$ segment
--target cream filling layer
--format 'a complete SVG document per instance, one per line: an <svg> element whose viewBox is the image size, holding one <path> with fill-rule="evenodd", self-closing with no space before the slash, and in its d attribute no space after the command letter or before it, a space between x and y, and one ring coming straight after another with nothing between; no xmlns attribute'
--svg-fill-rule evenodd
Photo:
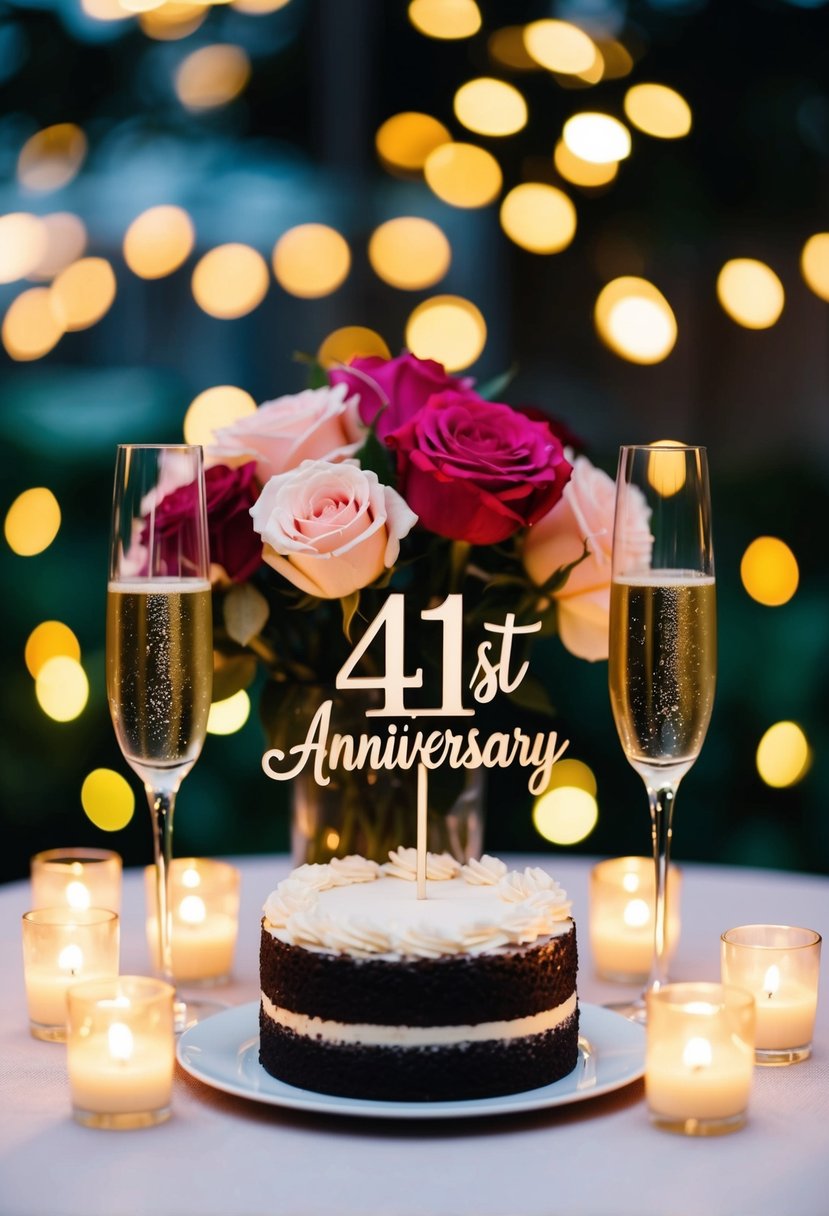
<svg viewBox="0 0 829 1216"><path fill-rule="evenodd" d="M577 996L575 991L567 1000L555 1008L525 1017L467 1025L421 1027L417 1026L346 1023L314 1017L283 1009L273 1004L263 991L261 998L265 1015L279 1025L300 1035L326 1042L370 1046L394 1046L413 1047L450 1045L464 1042L501 1041L520 1038L545 1032L562 1024L576 1010Z"/></svg>

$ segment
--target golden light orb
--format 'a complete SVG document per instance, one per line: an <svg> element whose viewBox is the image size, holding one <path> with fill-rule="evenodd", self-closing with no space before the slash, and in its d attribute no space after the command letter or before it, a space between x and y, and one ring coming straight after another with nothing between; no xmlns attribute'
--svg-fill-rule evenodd
<svg viewBox="0 0 829 1216"><path fill-rule="evenodd" d="M318 349L316 357L319 364L326 369L336 366L347 365L355 358L362 357L378 356L384 359L391 359L391 351L382 336L372 329L361 326L345 326L332 331L323 341Z"/></svg>
<svg viewBox="0 0 829 1216"><path fill-rule="evenodd" d="M30 191L44 193L56 190L68 184L78 173L87 153L87 140L82 130L74 123L60 123L42 129L25 142L18 158L17 173L20 184Z"/></svg>
<svg viewBox="0 0 829 1216"><path fill-rule="evenodd" d="M35 691L37 700L44 713L55 721L66 722L76 719L83 711L87 703L89 694L89 686L86 674L78 661L68 656L57 656L48 660L41 666L35 681Z"/></svg>
<svg viewBox="0 0 829 1216"><path fill-rule="evenodd" d="M654 442L653 446L660 449L658 452L652 452L648 460L647 477L649 483L661 497L668 498L677 493L685 483L687 474L686 469L686 458L684 453L670 450L686 446L680 441L667 439Z"/></svg>
<svg viewBox="0 0 829 1216"><path fill-rule="evenodd" d="M540 254L551 254L561 251L571 243L575 234L577 222L576 210L570 198L556 187L538 182L527 182L514 187L503 200L500 211L500 222L505 232L514 243L532 252Z"/></svg>
<svg viewBox="0 0 829 1216"><path fill-rule="evenodd" d="M26 212L13 212L0 216L0 283L10 283L32 274L45 254L47 245L47 234L42 219Z"/></svg>
<svg viewBox="0 0 829 1216"><path fill-rule="evenodd" d="M375 139L375 145L380 158L390 169L411 173L421 171L429 155L436 148L451 141L450 132L443 124L428 114L409 111L394 115L385 121L378 130Z"/></svg>
<svg viewBox="0 0 829 1216"><path fill-rule="evenodd" d="M517 25L504 27L494 31L489 37L487 45L489 56L495 63L515 71L538 71L541 66L529 53L525 43L523 26Z"/></svg>
<svg viewBox="0 0 829 1216"><path fill-rule="evenodd" d="M12 301L4 317L1 333L3 345L11 358L17 361L29 361L38 359L52 350L64 333L64 329L55 314L51 305L50 288L36 287L25 290Z"/></svg>
<svg viewBox="0 0 829 1216"><path fill-rule="evenodd" d="M182 2L178 0L168 0L158 7L138 14L138 20L143 33L154 40L163 41L176 41L188 36L201 26L208 15L209 7L202 4Z"/></svg>
<svg viewBox="0 0 829 1216"><path fill-rule="evenodd" d="M113 770L105 768L98 768L89 773L82 784L81 793L81 801L85 814L94 825L104 831L118 831L126 827L133 817L135 809L135 798L132 788L121 774Z"/></svg>
<svg viewBox="0 0 829 1216"><path fill-rule="evenodd" d="M427 183L435 195L453 206L472 209L484 206L492 202L500 192L503 180L500 167L494 156L486 150L471 144L460 142L450 142L442 145L429 154L424 165L424 174Z"/></svg>
<svg viewBox="0 0 829 1216"><path fill-rule="evenodd" d="M203 311L218 319L234 319L247 315L260 305L268 292L269 278L267 264L260 253L246 244L228 243L214 248L201 257L194 269L191 284L195 301Z"/></svg>
<svg viewBox="0 0 829 1216"><path fill-rule="evenodd" d="M741 560L740 571L741 580L746 591L755 601L766 606L775 607L785 604L794 596L799 584L799 568L794 553L783 540L770 536L763 536L755 539L746 549Z"/></svg>
<svg viewBox="0 0 829 1216"><path fill-rule="evenodd" d="M406 346L417 358L439 361L449 372L459 371L473 364L484 349L487 333L486 323L479 309L470 301L454 295L439 295L422 302L411 313L406 325Z"/></svg>
<svg viewBox="0 0 829 1216"><path fill-rule="evenodd" d="M690 132L692 124L692 113L688 102L675 90L664 85L652 83L639 83L628 89L624 99L624 111L630 122L640 130L654 137L664 139L676 139L684 137Z"/></svg>
<svg viewBox="0 0 829 1216"><path fill-rule="evenodd" d="M611 115L599 112L585 111L573 116L565 122L562 133L565 144L579 158L595 164L606 164L619 162L630 154L631 146L630 134L626 126Z"/></svg>
<svg viewBox="0 0 829 1216"><path fill-rule="evenodd" d="M620 41L610 38L599 38L596 43L603 59L603 80L623 78L632 71L634 64L633 58L627 49Z"/></svg>
<svg viewBox="0 0 829 1216"><path fill-rule="evenodd" d="M275 12L287 6L290 0L232 0L232 7L238 11L250 15L263 15Z"/></svg>
<svg viewBox="0 0 829 1216"><path fill-rule="evenodd" d="M549 71L564 74L576 74L588 71L596 60L596 46L592 39L582 30L568 22L550 19L542 19L529 23L524 29L524 42L529 55L540 65Z"/></svg>
<svg viewBox="0 0 829 1216"><path fill-rule="evenodd" d="M175 76L175 89L181 103L190 110L212 109L227 104L238 96L247 85L251 72L251 64L247 54L240 46L218 43L199 48L191 53L180 63Z"/></svg>
<svg viewBox="0 0 829 1216"><path fill-rule="evenodd" d="M61 522L61 510L55 495L47 487L34 487L19 494L12 503L5 517L4 528L5 539L13 552L20 556L34 556L44 551L51 545L58 533Z"/></svg>
<svg viewBox="0 0 829 1216"><path fill-rule="evenodd" d="M125 21L131 19L132 14L126 11L118 0L80 0L80 8L88 17L103 22Z"/></svg>
<svg viewBox="0 0 829 1216"><path fill-rule="evenodd" d="M587 161L575 155L567 146L561 138L556 145L553 156L554 165L561 176L571 183L584 188L598 188L608 184L614 180L618 172L618 162L609 162L600 164Z"/></svg>
<svg viewBox="0 0 829 1216"><path fill-rule="evenodd" d="M383 223L371 235L368 247L369 261L376 274L391 286L406 290L421 290L432 286L441 280L449 270L452 254L450 243L440 227L431 221L420 217L402 216Z"/></svg>
<svg viewBox="0 0 829 1216"><path fill-rule="evenodd" d="M239 690L229 698L212 703L208 715L207 732L216 735L228 735L236 732L242 728L248 719L251 707L250 697L245 690Z"/></svg>
<svg viewBox="0 0 829 1216"><path fill-rule="evenodd" d="M248 392L235 386L222 385L209 388L198 394L188 407L184 421L184 438L187 444L209 446L216 442L214 433L216 429L231 425L240 418L256 412L256 402Z"/></svg>
<svg viewBox="0 0 829 1216"><path fill-rule="evenodd" d="M806 775L810 766L812 755L806 735L800 726L792 721L780 721L771 726L762 736L756 752L756 766L761 779L772 788L784 788L794 785Z"/></svg>
<svg viewBox="0 0 829 1216"><path fill-rule="evenodd" d="M677 335L677 326L674 314L667 300L655 286L647 280L633 276L623 276L606 285L600 293L594 309L594 320L597 331L603 342L613 351L628 361L645 365L657 363L665 359L674 347Z"/></svg>
<svg viewBox="0 0 829 1216"><path fill-rule="evenodd" d="M807 240L801 252L800 261L801 272L805 281L811 290L823 300L829 301L829 232L821 232L814 235Z"/></svg>
<svg viewBox="0 0 829 1216"><path fill-rule="evenodd" d="M481 26L481 13L475 0L410 0L408 11L409 20L420 33L432 38L442 40L456 40L468 38L477 33Z"/></svg>
<svg viewBox="0 0 829 1216"><path fill-rule="evenodd" d="M70 212L55 212L42 217L42 226L45 236L45 244L41 257L31 271L29 278L51 280L66 267L83 256L87 243L87 232L83 221L76 215Z"/></svg>
<svg viewBox="0 0 829 1216"><path fill-rule="evenodd" d="M720 304L732 319L743 327L756 330L769 328L775 324L781 315L785 301L785 293L780 279L768 265L756 259L738 258L726 262L718 275L716 291Z"/></svg>
<svg viewBox="0 0 829 1216"><path fill-rule="evenodd" d="M453 104L454 112L459 122L473 132L490 136L506 136L521 130L527 123L528 114L526 101L520 92L513 85L491 77L479 77L464 84L456 91Z"/></svg>
<svg viewBox="0 0 829 1216"><path fill-rule="evenodd" d="M50 291L50 304L57 319L66 331L76 331L88 328L96 323L107 313L115 298L117 287L115 276L110 264L106 259L97 257L85 257L71 264L59 273L53 281Z"/></svg>
<svg viewBox="0 0 829 1216"><path fill-rule="evenodd" d="M598 805L595 797L585 789L569 786L560 786L542 794L534 803L532 816L535 829L546 841L565 846L576 844L585 839L594 829L598 820Z"/></svg>
<svg viewBox="0 0 829 1216"><path fill-rule="evenodd" d="M351 265L351 254L347 241L335 228L319 223L308 223L291 228L281 236L274 247L272 261L275 277L282 288L296 297L310 299L327 296L339 288L348 276Z"/></svg>
<svg viewBox="0 0 829 1216"><path fill-rule="evenodd" d="M566 758L555 763L545 793L550 790L561 787L568 787L582 789L595 798L597 794L597 783L595 775L590 767L584 762L574 758Z"/></svg>
<svg viewBox="0 0 829 1216"><path fill-rule="evenodd" d="M67 656L80 663L81 653L79 641L73 631L61 621L49 620L41 623L31 632L25 645L24 656L26 667L34 679L45 662L54 657Z"/></svg>
<svg viewBox="0 0 829 1216"><path fill-rule="evenodd" d="M183 208L172 205L159 205L144 211L133 220L126 231L123 244L124 258L130 269L139 277L152 280L171 274L182 265L192 251L195 241L195 230L191 218Z"/></svg>

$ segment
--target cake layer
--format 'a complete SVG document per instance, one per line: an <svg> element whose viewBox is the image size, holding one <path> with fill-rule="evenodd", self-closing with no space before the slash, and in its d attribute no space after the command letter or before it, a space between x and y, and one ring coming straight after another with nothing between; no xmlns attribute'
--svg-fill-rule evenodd
<svg viewBox="0 0 829 1216"><path fill-rule="evenodd" d="M323 1093L374 1100L431 1101L474 1099L519 1092L552 1083L571 1072L578 1062L578 1010L557 1027L540 1033L501 1041L467 1042L452 1046L369 1046L332 1043L300 1035L273 1022L260 1009L260 1061L267 1071L289 1084Z"/></svg>

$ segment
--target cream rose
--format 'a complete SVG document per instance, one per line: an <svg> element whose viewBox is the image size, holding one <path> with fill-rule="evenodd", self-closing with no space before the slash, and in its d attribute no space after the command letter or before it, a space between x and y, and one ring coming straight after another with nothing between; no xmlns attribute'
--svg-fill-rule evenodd
<svg viewBox="0 0 829 1216"><path fill-rule="evenodd" d="M339 461L353 456L363 440L366 430L359 417L357 396L348 397L346 384L322 388L285 396L263 404L252 414L246 415L227 427L218 428L215 433L216 445L207 455L221 455L223 463L230 463L228 455L243 453L249 459L257 459L257 477L261 482L297 467L305 460Z"/></svg>
<svg viewBox="0 0 829 1216"><path fill-rule="evenodd" d="M590 660L606 659L608 655L608 634L615 486L613 479L581 455L574 462L573 473L560 502L529 530L523 553L525 569L535 584L542 585L560 568L578 559L586 541L590 553L570 574L564 586L554 594L557 605L559 635L564 646L578 657ZM650 511L641 493L634 487L631 515L638 526L633 529L631 543L646 565L652 541L649 527Z"/></svg>
<svg viewBox="0 0 829 1216"><path fill-rule="evenodd" d="M297 468L269 479L250 512L255 530L262 537L265 561L302 591L321 598L339 598L366 587L396 562L400 541L418 520L397 491L380 483L375 473L355 465L306 460Z"/></svg>

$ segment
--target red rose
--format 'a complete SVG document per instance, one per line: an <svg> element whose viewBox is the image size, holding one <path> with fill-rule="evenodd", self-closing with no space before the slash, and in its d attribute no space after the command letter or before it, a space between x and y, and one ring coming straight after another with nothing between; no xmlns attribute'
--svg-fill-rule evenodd
<svg viewBox="0 0 829 1216"><path fill-rule="evenodd" d="M349 395L359 395L359 412L363 422L368 426L376 421L375 430L381 440L407 422L426 402L432 395L450 389L462 390L471 388L474 381L470 378L455 378L448 375L441 364L431 360L423 360L406 351L389 361L377 356L355 357L347 368L332 369L328 374L331 385L346 383Z"/></svg>
<svg viewBox="0 0 829 1216"><path fill-rule="evenodd" d="M415 416L387 437L386 442L396 454L399 489L425 528L439 535L476 544L498 543L541 517L558 502L573 470L548 422L528 417L506 405L487 402L472 392L446 391L432 397Z"/></svg>

